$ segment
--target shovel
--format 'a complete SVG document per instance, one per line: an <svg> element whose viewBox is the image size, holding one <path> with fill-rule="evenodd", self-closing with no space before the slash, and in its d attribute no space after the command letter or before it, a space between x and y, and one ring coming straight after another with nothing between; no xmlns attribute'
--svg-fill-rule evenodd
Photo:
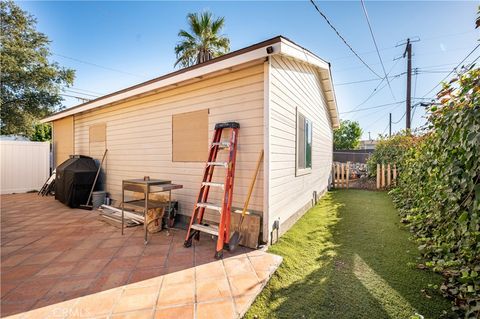
<svg viewBox="0 0 480 319"><path fill-rule="evenodd" d="M229 250L232 251L237 247L240 242L242 238L241 232L241 228L247 211L250 199L260 167L260 165L262 161L264 153L263 148L259 156L257 163L256 169L253 176L252 180L250 184L249 189L246 200L245 201L240 220L237 226L235 231L231 237L229 241Z"/></svg>

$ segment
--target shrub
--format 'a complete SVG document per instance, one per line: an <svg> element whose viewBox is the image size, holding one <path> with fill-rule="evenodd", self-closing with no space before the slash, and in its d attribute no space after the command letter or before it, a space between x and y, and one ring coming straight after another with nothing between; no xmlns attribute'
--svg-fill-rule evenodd
<svg viewBox="0 0 480 319"><path fill-rule="evenodd" d="M376 169L377 165L382 163L386 164L391 163L391 164L395 163L397 165L397 169L401 168L404 154L417 143L418 137L406 132L401 132L389 138L385 136L380 139L376 145L375 150L369 158L367 162L368 171L370 176L376 176Z"/></svg>
<svg viewBox="0 0 480 319"><path fill-rule="evenodd" d="M440 288L442 292L453 300L453 309L467 318L480 318L480 137L480 69L476 68L469 71L445 85L438 96L440 100L439 106L432 107L428 122L428 132L409 147L401 148L398 164L402 166L397 183L397 187L390 192L396 205L404 219L410 226L420 250L426 261L425 266L444 275L446 280Z"/></svg>

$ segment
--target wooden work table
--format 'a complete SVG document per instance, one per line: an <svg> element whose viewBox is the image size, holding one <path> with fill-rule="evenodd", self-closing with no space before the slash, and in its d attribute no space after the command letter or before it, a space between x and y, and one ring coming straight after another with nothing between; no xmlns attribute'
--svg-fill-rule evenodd
<svg viewBox="0 0 480 319"><path fill-rule="evenodd" d="M122 201L121 205L122 213L122 226L121 230L123 236L124 230L124 213L125 207L131 207L135 209L143 208L144 222L144 243L147 244L148 242L147 213L149 209L165 207L168 204L152 201L148 198L151 193L169 192L168 209L168 213L171 208L171 191L177 189L183 188L183 185L173 184L169 180L153 179L143 180L145 179L130 179L122 181ZM125 192L136 192L144 194L144 199L125 201ZM168 222L167 227L168 229Z"/></svg>

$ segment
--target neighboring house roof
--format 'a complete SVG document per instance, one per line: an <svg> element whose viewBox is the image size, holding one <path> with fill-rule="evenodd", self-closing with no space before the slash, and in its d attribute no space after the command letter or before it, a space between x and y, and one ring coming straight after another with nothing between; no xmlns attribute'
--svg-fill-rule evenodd
<svg viewBox="0 0 480 319"><path fill-rule="evenodd" d="M115 92L58 112L42 120L42 122L49 122L78 113L87 111L114 103L166 87L178 85L178 83L194 79L200 80L204 75L256 60L263 59L271 55L278 54L287 56L304 62L313 65L322 72L319 72L333 127L335 128L339 126L338 110L336 100L330 68L330 64L309 51L286 38L282 36L278 36L270 39L236 51L231 52L203 63L182 69L133 86ZM266 52L268 47L273 47L271 53Z"/></svg>
<svg viewBox="0 0 480 319"><path fill-rule="evenodd" d="M369 150L373 150L375 149L378 142L378 140L361 140L360 143L359 149L362 150L366 149Z"/></svg>

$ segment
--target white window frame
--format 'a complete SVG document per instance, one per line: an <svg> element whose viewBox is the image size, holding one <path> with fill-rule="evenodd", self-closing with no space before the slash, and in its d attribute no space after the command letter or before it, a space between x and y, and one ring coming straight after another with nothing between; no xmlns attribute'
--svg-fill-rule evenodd
<svg viewBox="0 0 480 319"><path fill-rule="evenodd" d="M296 163L296 176L300 176L310 174L312 170L313 164L313 121L311 120L301 112L297 108L296 113L296 120L295 141ZM299 148L302 147L307 148L307 143L305 142L303 146L299 145L301 141L299 134L300 125L299 124L303 117L304 127L308 127L310 134L310 140L311 138L310 147L311 148L310 153L311 158L310 161L310 167L300 167L300 160L301 162ZM308 141L308 131L304 131L305 137L302 141ZM305 158L307 153L305 148ZM306 163L306 157L305 160Z"/></svg>

